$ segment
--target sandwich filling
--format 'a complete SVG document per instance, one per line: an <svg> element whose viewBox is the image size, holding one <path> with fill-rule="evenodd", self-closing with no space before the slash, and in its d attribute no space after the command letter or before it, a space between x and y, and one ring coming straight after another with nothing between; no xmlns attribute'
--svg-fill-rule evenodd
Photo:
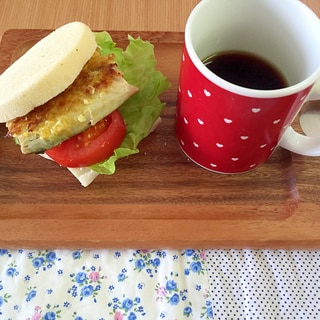
<svg viewBox="0 0 320 320"><path fill-rule="evenodd" d="M80 73L73 83L64 91L44 104L36 108L24 116L16 118L7 122L8 134L16 139L21 148L21 152L25 154L32 153L41 153L80 133L96 123L111 113L138 90L135 86L131 85L124 79L121 71L117 68L114 55L110 54L105 56L101 55L97 50L85 65Z"/></svg>

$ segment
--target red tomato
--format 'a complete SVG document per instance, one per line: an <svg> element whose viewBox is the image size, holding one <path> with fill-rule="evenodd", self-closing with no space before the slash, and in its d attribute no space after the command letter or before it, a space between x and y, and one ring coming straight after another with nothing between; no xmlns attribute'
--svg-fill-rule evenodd
<svg viewBox="0 0 320 320"><path fill-rule="evenodd" d="M61 165L67 167L83 167L98 163L110 157L115 149L120 146L126 134L126 127L121 114L116 110L93 126L89 128L85 131L67 140L55 147L46 151L47 155L51 157L55 161Z"/></svg>

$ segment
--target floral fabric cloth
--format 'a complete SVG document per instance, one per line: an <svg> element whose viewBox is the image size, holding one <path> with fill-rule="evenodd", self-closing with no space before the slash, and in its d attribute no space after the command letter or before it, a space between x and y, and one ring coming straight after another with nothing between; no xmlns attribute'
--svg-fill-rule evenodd
<svg viewBox="0 0 320 320"><path fill-rule="evenodd" d="M186 250L182 251L168 250L152 250L148 251L138 250L42 250L38 251L24 250L3 250L0 253L0 319L46 320L63 319L83 320L88 319L106 320L163 319L213 319L212 305L205 261L206 257L205 251L197 250Z"/></svg>

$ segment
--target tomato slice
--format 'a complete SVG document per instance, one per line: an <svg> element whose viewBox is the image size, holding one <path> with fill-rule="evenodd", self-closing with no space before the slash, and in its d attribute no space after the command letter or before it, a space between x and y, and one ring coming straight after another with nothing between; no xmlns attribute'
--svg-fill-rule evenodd
<svg viewBox="0 0 320 320"><path fill-rule="evenodd" d="M83 167L98 163L110 157L118 146L119 147L126 134L126 127L123 119L119 111L115 110L115 111L85 131L65 141L59 145L46 151L47 155L62 166L67 167Z"/></svg>

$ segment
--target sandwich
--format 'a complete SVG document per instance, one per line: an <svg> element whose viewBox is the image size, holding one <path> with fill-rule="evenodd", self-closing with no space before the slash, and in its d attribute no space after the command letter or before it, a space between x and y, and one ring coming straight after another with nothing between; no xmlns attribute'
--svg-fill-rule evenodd
<svg viewBox="0 0 320 320"><path fill-rule="evenodd" d="M116 160L138 152L138 145L141 140L148 136L160 116L164 104L157 97L169 86L169 82L156 68L153 46L148 42L128 36L129 43L125 51L117 47L108 32L92 32L89 27L80 22L71 22L57 29L37 43L7 69L0 77L0 122L5 123L8 130L7 136L12 137L19 146L23 154L39 154L69 169L83 186L87 186L100 174L114 174Z"/></svg>

